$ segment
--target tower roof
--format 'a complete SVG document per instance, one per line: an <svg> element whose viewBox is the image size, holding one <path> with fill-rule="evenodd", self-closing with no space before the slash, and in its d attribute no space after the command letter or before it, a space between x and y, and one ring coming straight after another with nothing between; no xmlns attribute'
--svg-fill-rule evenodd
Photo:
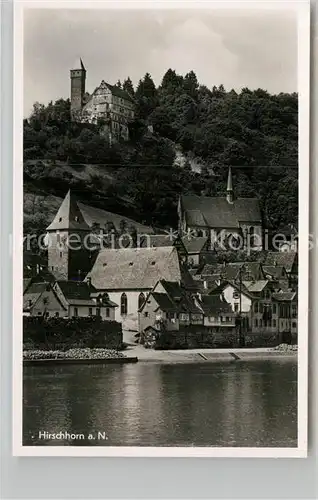
<svg viewBox="0 0 318 500"><path fill-rule="evenodd" d="M233 187L232 176L231 167L229 167L228 175L227 186L227 192L233 192Z"/></svg>
<svg viewBox="0 0 318 500"><path fill-rule="evenodd" d="M73 230L90 231L90 229L84 218L82 213L78 205L75 197L73 193L69 190L62 203L56 215L51 224L47 227L47 231L67 230L71 229Z"/></svg>
<svg viewBox="0 0 318 500"><path fill-rule="evenodd" d="M76 70L80 69L86 71L85 67L84 66L83 62L81 58L77 58L73 65L71 69Z"/></svg>

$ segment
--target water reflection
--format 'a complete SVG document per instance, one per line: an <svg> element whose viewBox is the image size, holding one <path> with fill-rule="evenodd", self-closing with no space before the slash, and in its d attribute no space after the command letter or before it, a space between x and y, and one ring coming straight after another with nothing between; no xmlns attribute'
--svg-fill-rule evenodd
<svg viewBox="0 0 318 500"><path fill-rule="evenodd" d="M26 367L24 377L24 445L69 445L162 446L297 446L297 375L294 362L287 360L234 363L165 364L149 363L139 363L132 365L63 366L55 367ZM85 434L85 440L52 441L38 438L39 431L79 433ZM89 440L88 434L105 433L109 439Z"/></svg>

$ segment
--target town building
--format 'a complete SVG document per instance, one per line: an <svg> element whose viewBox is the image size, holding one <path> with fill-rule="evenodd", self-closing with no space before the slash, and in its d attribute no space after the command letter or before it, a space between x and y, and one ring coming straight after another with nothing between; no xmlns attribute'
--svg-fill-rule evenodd
<svg viewBox="0 0 318 500"><path fill-rule="evenodd" d="M195 285L187 269L181 261L177 248L173 246L164 246L162 247L139 248L105 249L100 251L86 279L90 279L92 284L96 289L98 293L108 293L111 300L119 305L115 317L116 321L122 322L125 329L138 330L138 311L144 302L147 295L159 280L163 279L177 283L189 289L194 289Z"/></svg>
<svg viewBox="0 0 318 500"><path fill-rule="evenodd" d="M238 248L243 249L249 248L253 250L261 250L263 232L261 212L259 202L257 198L239 198L235 196L233 186L231 168L229 168L226 196L222 197L211 197L192 195L184 195L180 196L178 205L179 227L179 231L183 234L188 233L197 236L201 236L208 237L210 241L210 248L217 248L221 243L221 247L236 249Z"/></svg>
<svg viewBox="0 0 318 500"><path fill-rule="evenodd" d="M127 92L116 85L111 85L103 80L97 88L91 94L87 93L85 88L86 82L86 70L81 58L70 71L71 85L71 117L75 121L103 124L110 141L122 139L129 140L129 132L128 125L134 119L135 109L135 105L133 97Z"/></svg>
<svg viewBox="0 0 318 500"><path fill-rule="evenodd" d="M67 316L67 309L63 305L59 298L52 287L52 282L40 282L38 283L32 283L28 286L23 295L23 315L32 316L39 316L48 317L53 316L55 317L60 316L62 317Z"/></svg>
<svg viewBox="0 0 318 500"><path fill-rule="evenodd" d="M185 236L181 239L185 248L187 256L187 263L189 268L198 268L204 265L207 252L209 252L209 241L208 237L193 237L189 236Z"/></svg>
<svg viewBox="0 0 318 500"><path fill-rule="evenodd" d="M70 318L96 316L108 321L115 320L115 308L119 306L110 300L107 294L95 294L96 290L91 286L89 282L67 281L63 281L51 282L39 282L31 283L26 289L23 296L23 311L24 315L34 316Z"/></svg>
<svg viewBox="0 0 318 500"><path fill-rule="evenodd" d="M176 331L183 327L191 325L203 325L203 319L204 315L201 307L195 301L192 294L187 291L177 282L173 282L165 280L159 280L147 296L144 302L138 312L138 328L141 335L150 327L159 331L164 328L167 331Z"/></svg>

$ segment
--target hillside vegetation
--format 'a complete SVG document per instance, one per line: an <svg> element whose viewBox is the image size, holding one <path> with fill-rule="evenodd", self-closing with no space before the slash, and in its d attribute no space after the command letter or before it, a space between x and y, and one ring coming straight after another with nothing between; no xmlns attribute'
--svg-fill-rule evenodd
<svg viewBox="0 0 318 500"><path fill-rule="evenodd" d="M70 101L61 99L46 106L36 103L29 119L24 121L24 185L26 193L38 193L44 196L63 197L70 187L75 190L81 202L129 217L141 223L164 228L177 226L177 202L179 194L225 195L227 169L231 165L236 196L257 196L260 200L266 227L278 229L290 224L297 225L298 197L298 94L271 95L260 89L253 91L244 88L239 94L233 90L227 91L221 86L210 89L200 84L192 71L183 77L170 69L165 74L158 89L148 73L141 79L135 92L128 77L122 86L135 95L137 110L136 119L130 126L130 141L110 145L103 132L105 123L101 122L95 125L70 122ZM43 213L33 208L32 218L26 217L28 228L43 225Z"/></svg>

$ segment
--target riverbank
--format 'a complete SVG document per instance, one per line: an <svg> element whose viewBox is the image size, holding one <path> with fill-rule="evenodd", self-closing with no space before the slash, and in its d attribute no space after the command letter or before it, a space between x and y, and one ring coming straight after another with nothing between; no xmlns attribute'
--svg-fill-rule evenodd
<svg viewBox="0 0 318 500"><path fill-rule="evenodd" d="M131 363L139 361L135 356L128 356L119 351L111 349L96 348L92 349L88 348L74 348L65 351L57 350L25 350L23 353L23 364L26 365L79 364L92 364L115 363Z"/></svg>
<svg viewBox="0 0 318 500"><path fill-rule="evenodd" d="M135 343L128 343L125 352L130 356L136 356L139 362L185 363L210 362L234 362L285 358L288 359L297 359L297 346L286 346L284 345L273 348L217 348L174 350L159 350L145 349L142 345Z"/></svg>

